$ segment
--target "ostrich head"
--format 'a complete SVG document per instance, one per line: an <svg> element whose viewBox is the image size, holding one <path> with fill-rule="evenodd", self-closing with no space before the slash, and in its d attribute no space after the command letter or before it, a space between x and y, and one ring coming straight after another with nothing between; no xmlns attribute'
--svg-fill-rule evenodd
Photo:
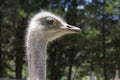
<svg viewBox="0 0 120 80"><path fill-rule="evenodd" d="M76 32L80 32L80 28L73 26L68 24L58 16L55 15L51 13L46 11L42 11L42 12L35 15L32 19L29 25L29 30L35 31L37 35L38 35L43 39L47 41L51 41L65 34L76 33Z"/></svg>
<svg viewBox="0 0 120 80"><path fill-rule="evenodd" d="M29 23L29 26L27 30L26 40L27 54L28 64L29 74L28 72L29 76L29 80L46 80L46 51L47 44L48 42L53 40L65 34L75 33L80 31L80 28L75 27L68 24L63 20L59 17L51 13L46 11L43 11L39 13L34 16Z"/></svg>

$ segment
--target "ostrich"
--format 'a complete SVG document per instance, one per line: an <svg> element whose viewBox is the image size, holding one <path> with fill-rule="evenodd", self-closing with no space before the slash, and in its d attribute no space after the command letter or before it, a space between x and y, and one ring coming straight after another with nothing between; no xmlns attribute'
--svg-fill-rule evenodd
<svg viewBox="0 0 120 80"><path fill-rule="evenodd" d="M113 80L120 80L119 75L119 70L116 70L115 74L116 72L115 77L115 79Z"/></svg>
<svg viewBox="0 0 120 80"><path fill-rule="evenodd" d="M32 17L31 19L28 26L29 26L27 30L26 39L26 47L28 48L26 48L28 64L28 80L46 80L46 51L47 46L48 42L55 40L57 38L58 38L63 35L68 34L80 32L80 28L73 26L68 24L58 16L53 14L53 13L45 11L41 11L41 12Z"/></svg>
<svg viewBox="0 0 120 80"><path fill-rule="evenodd" d="M90 74L90 80L97 80L95 75L94 71L91 71Z"/></svg>

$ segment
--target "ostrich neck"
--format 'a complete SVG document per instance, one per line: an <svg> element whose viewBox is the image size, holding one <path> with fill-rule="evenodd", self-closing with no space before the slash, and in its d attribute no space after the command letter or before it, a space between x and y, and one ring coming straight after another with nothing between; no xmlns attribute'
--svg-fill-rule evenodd
<svg viewBox="0 0 120 80"><path fill-rule="evenodd" d="M47 42L39 38L36 38L38 37L31 35L33 36L28 37L27 50L28 65L28 72L29 70L28 76L29 74L29 80L46 80L46 50ZM31 39L28 38L33 38Z"/></svg>

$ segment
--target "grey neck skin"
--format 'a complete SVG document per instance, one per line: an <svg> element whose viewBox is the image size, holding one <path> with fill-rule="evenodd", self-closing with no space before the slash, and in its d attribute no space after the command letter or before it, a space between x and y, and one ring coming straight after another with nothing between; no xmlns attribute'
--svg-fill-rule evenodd
<svg viewBox="0 0 120 80"><path fill-rule="evenodd" d="M40 39L34 35L31 36L33 37L29 36L28 35L27 44L27 52L28 66L28 73L29 71L28 76L29 77L28 80L46 80L46 52L47 42L43 40Z"/></svg>

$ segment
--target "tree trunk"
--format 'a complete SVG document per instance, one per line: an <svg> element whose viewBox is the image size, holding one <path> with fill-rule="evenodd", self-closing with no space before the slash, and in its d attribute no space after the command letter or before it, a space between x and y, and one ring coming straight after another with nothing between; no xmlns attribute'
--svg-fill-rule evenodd
<svg viewBox="0 0 120 80"><path fill-rule="evenodd" d="M70 64L69 67L68 78L68 80L71 80L72 72L72 64Z"/></svg>
<svg viewBox="0 0 120 80"><path fill-rule="evenodd" d="M26 23L26 19L22 18L24 19L19 20L19 24L16 30L14 31L16 31L15 34L15 45L14 43L15 47L16 57L15 55L16 59L16 63L15 61L16 64L15 67L16 79L22 79L22 72L24 61L25 54L24 49L25 51L24 44L24 35L26 28L25 30L26 26L25 28Z"/></svg>
<svg viewBox="0 0 120 80"><path fill-rule="evenodd" d="M108 80L107 74L107 70L106 65L107 64L106 59L106 46L105 41L106 41L105 37L106 37L105 24L105 8L104 10L105 5L105 1L104 0L102 7L103 5L103 9L102 13L103 17L102 28L102 48L103 52L102 50L103 56L103 70L104 80Z"/></svg>
<svg viewBox="0 0 120 80"><path fill-rule="evenodd" d="M69 66L69 70L68 75L68 80L71 80L72 72L72 67L74 60L73 62L74 58L74 52L70 51L71 52L73 52L68 54L70 54L69 63L68 62ZM74 50L74 47L71 47L71 50Z"/></svg>
<svg viewBox="0 0 120 80"><path fill-rule="evenodd" d="M4 75L4 71L5 73L4 68L2 56L3 55L2 48L2 44L1 46L2 42L2 34L1 27L0 28L0 77L3 77ZM0 17L1 19L1 15ZM1 23L0 25L1 26Z"/></svg>
<svg viewBox="0 0 120 80"><path fill-rule="evenodd" d="M22 53L16 53L16 63L15 61L16 65L16 79L22 79L22 72L23 66L22 68L23 64L23 60L21 55L18 54L24 54Z"/></svg>
<svg viewBox="0 0 120 80"><path fill-rule="evenodd" d="M3 67L2 52L0 48L0 77L3 77L4 74L4 66ZM1 47L0 47L1 48Z"/></svg>
<svg viewBox="0 0 120 80"><path fill-rule="evenodd" d="M24 52L22 47L23 45L22 41L23 43L22 39L20 39L19 35L17 35L16 40L15 46L16 48L15 47L16 55L16 59L15 63L16 63L15 67L16 79L22 79L22 71L23 67L22 69L23 64Z"/></svg>

